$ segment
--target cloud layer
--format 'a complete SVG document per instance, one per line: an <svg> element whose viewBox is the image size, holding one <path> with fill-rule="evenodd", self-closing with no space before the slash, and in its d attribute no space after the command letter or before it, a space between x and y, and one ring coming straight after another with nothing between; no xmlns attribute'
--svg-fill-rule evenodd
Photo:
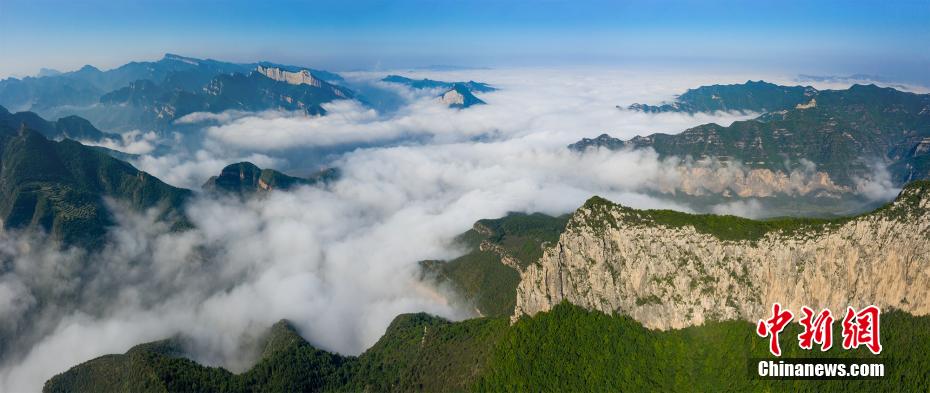
<svg viewBox="0 0 930 393"><path fill-rule="evenodd" d="M303 336L319 347L353 355L373 344L398 313L425 311L454 319L469 315L451 306L447 295L418 281L417 260L456 257L450 240L481 218L499 217L511 211L559 214L571 211L595 194L635 207L686 210L690 208L653 196L665 182L681 181L677 161L662 161L651 151L591 151L581 154L565 149L567 144L605 132L623 138L659 132L676 132L705 122L729 123L749 116L720 113L711 115L647 114L616 109L634 102L659 102L698 84L742 82L750 78L591 70L535 70L529 69L416 74L411 76L450 80L477 80L494 84L501 91L480 95L489 104L458 111L437 104L434 94L383 84L407 102L395 110L380 112L348 100L327 105L328 116L310 117L282 112L194 114L180 120L187 127L204 126L195 136L128 134L120 146L140 154L133 164L172 184L196 189L225 165L244 160L297 174L322 161L341 169L342 179L325 187L306 187L249 201L201 195L186 210L196 229L178 234L155 220L156 212L132 213L113 203L119 221L105 250L90 255L82 250L58 250L36 235L13 233L0 234L0 314L3 332L16 332L19 344L6 349L0 368L0 391L33 391L54 374L101 354L123 352L137 343L183 334L190 337L196 359L242 371L251 361L248 343L281 317L294 321ZM720 212L754 215L760 206L751 201L719 207ZM383 74L349 74L350 81L371 83ZM21 333L27 323L35 333Z"/></svg>

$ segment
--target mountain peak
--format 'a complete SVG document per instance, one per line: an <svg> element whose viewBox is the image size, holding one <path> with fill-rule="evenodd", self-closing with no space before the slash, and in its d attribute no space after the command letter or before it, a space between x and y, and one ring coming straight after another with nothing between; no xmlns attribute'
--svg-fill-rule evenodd
<svg viewBox="0 0 930 393"><path fill-rule="evenodd" d="M465 84L459 83L453 83L450 89L440 95L440 102L454 108L467 108L473 105L478 105L485 104L485 102L477 98Z"/></svg>
<svg viewBox="0 0 930 393"><path fill-rule="evenodd" d="M182 56L175 54L169 53L165 53L161 61L178 61L194 65L199 65L200 59Z"/></svg>
<svg viewBox="0 0 930 393"><path fill-rule="evenodd" d="M55 76L59 75L63 72L54 69L48 68L43 68L45 67L39 69L39 71L36 76L37 77L42 78L40 77Z"/></svg>
<svg viewBox="0 0 930 393"><path fill-rule="evenodd" d="M880 87L873 83L863 84L859 84L857 83L850 86L849 90L854 90L865 91L876 90L889 89L891 88L884 88Z"/></svg>
<svg viewBox="0 0 930 393"><path fill-rule="evenodd" d="M229 192L243 196L269 192L273 190L285 190L304 185L310 185L335 179L338 175L338 171L334 169L329 169L321 171L308 178L294 177L272 169L263 169L250 162L239 162L224 167L219 176L211 177L202 187L205 191L212 192L218 191Z"/></svg>
<svg viewBox="0 0 930 393"><path fill-rule="evenodd" d="M306 342L299 334L291 322L284 318L273 325L267 334L266 342L264 348L261 358L268 358L277 353L288 349L296 345L305 344Z"/></svg>

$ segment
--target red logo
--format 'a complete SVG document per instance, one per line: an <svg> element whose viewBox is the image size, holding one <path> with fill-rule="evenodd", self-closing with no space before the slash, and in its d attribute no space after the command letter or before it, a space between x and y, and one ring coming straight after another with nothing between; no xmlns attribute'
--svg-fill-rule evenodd
<svg viewBox="0 0 930 393"><path fill-rule="evenodd" d="M879 326L880 310L874 305L862 309L857 313L852 307L848 307L846 315L842 321L843 331L843 349L850 349L858 348L860 345L864 345L874 354L880 353L882 349L879 338Z"/></svg>
<svg viewBox="0 0 930 393"><path fill-rule="evenodd" d="M802 309L803 316L799 323L804 327L804 331L798 336L799 344L802 349L812 349L814 342L819 343L822 351L828 351L832 346L832 328L834 320L830 309L824 309L814 318L813 310L805 306Z"/></svg>
<svg viewBox="0 0 930 393"><path fill-rule="evenodd" d="M773 306L772 318L765 320L760 320L757 327L757 334L762 337L770 336L770 352L776 356L780 356L781 352L778 337L779 334L784 328L793 318L793 314L788 310L781 311L781 307L779 303L774 303Z"/></svg>
<svg viewBox="0 0 930 393"><path fill-rule="evenodd" d="M852 307L848 307L845 316L842 321L842 345L845 350L854 349L864 345L874 354L879 354L882 349L879 330L880 312L879 308L873 305L864 308L857 312ZM810 350L815 343L820 345L820 351L826 351L833 346L833 328L834 318L832 312L828 309L823 309L817 314L810 308L805 306L800 309L803 315L798 323L804 328L803 332L797 336L800 348ZM783 309L779 303L774 303L772 309L772 317L758 322L756 332L760 337L769 337L769 350L775 356L781 356L781 349L778 336L794 317L790 310Z"/></svg>

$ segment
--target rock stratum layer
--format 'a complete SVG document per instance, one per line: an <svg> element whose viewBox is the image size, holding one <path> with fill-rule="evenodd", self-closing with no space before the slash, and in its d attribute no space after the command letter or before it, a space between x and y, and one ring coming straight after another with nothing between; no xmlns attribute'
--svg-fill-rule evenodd
<svg viewBox="0 0 930 393"><path fill-rule="evenodd" d="M557 245L547 248L538 262L524 269L518 288L514 318L549 310L564 300L599 312L628 314L650 328L667 329L698 325L708 320L740 319L753 321L765 316L775 301L794 310L806 305L816 309L826 307L839 314L848 306L859 307L874 304L884 309L898 309L916 315L930 314L930 182L922 181L909 184L893 202L869 214L840 220L800 220L755 221L727 216L699 216L667 211L632 210L595 196L573 214Z"/></svg>

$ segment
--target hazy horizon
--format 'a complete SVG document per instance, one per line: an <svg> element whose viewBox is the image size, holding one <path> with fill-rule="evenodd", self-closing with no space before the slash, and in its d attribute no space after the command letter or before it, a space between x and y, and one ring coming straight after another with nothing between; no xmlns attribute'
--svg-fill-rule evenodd
<svg viewBox="0 0 930 393"><path fill-rule="evenodd" d="M106 70L133 61L158 60L164 53L237 62L265 60L337 71L398 69L440 65L475 67L510 67L584 65L688 67L831 75L870 74L901 82L930 84L930 26L930 4L919 2L884 4L857 2L772 2L747 4L736 2L584 2L547 1L539 8L525 2L436 2L414 1L388 2L286 2L274 7L257 7L246 1L113 3L95 0L64 4L13 0L0 3L0 50L17 54L0 64L0 78L33 76L43 67L68 72L87 64Z"/></svg>

